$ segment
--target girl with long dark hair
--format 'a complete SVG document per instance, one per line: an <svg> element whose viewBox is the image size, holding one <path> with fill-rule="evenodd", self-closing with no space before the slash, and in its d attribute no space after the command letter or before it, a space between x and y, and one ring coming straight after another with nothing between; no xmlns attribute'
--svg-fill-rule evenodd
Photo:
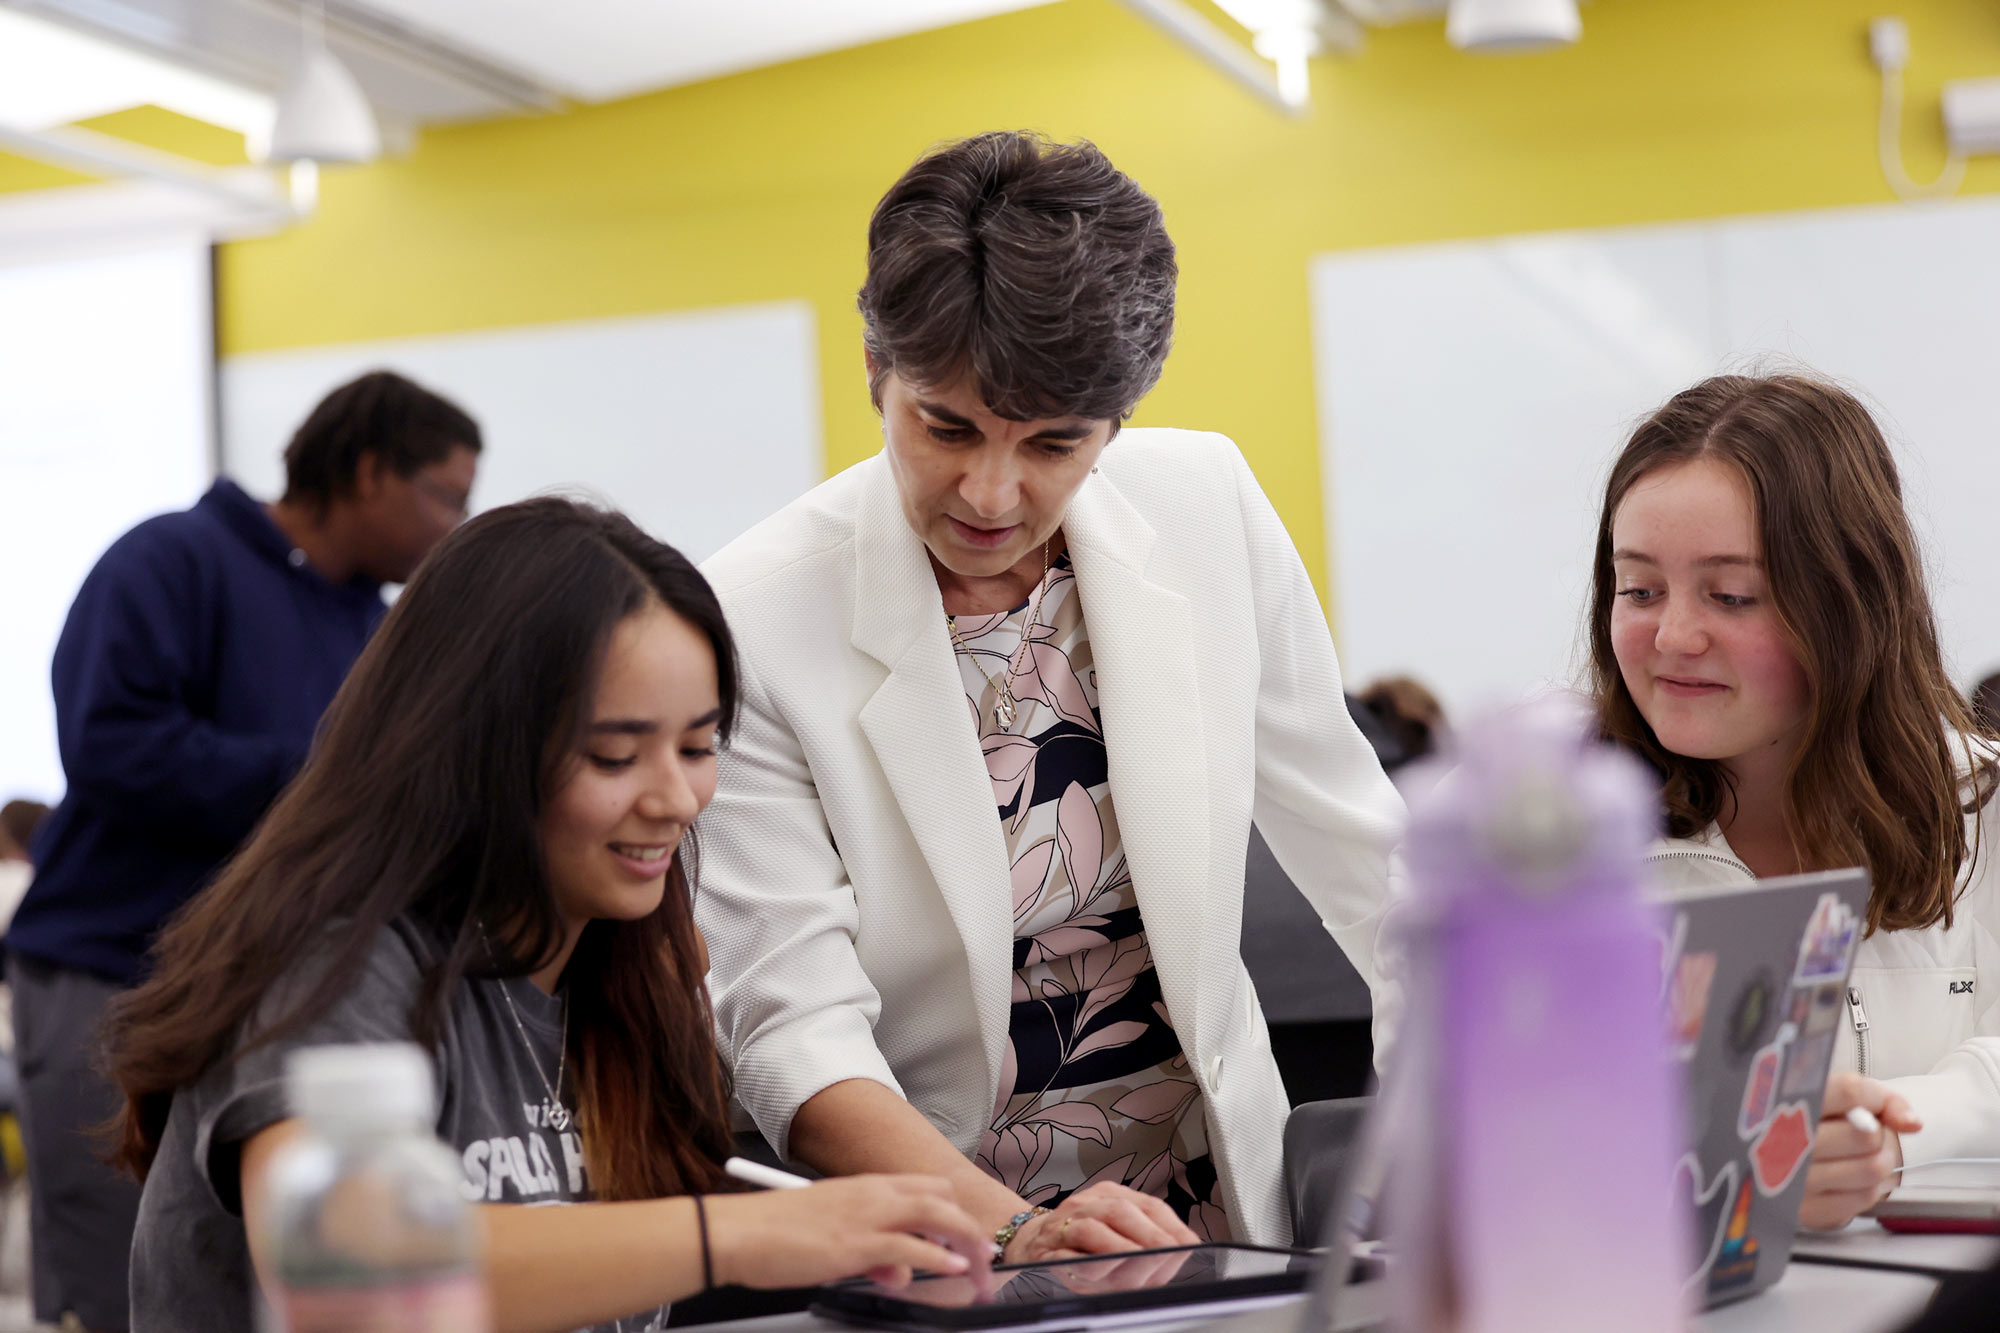
<svg viewBox="0 0 2000 1333"><path fill-rule="evenodd" d="M1650 763L1661 778L1669 841L1653 859L1668 889L1712 888L1767 876L1859 865L1871 871L1872 894L1843 1013L1824 1031L1809 1021L1797 1042L1834 1042L1833 1067L1801 1215L1807 1226L1841 1226L1925 1163L2000 1152L2000 880L1993 843L1994 746L1977 728L1949 678L1894 458L1867 408L1840 387L1800 375L1714 377L1677 395L1637 429L1613 467L1597 532L1591 624L1592 672L1600 730ZM1844 1118L1854 1105L1876 1114L1882 1128L1860 1131Z"/></svg>
<svg viewBox="0 0 2000 1333"><path fill-rule="evenodd" d="M795 1191L690 1198L722 1187L727 1095L703 979L707 954L692 921L693 822L714 791L716 751L735 717L738 682L730 633L710 586L684 558L616 514L545 498L489 512L457 531L423 565L332 705L311 761L226 871L163 932L152 978L116 1007L108 1032L114 1075L128 1098L119 1157L146 1181L132 1263L135 1330L249 1330L260 1183L277 1149L298 1130L282 1103L282 1059L292 1048L333 1042L416 1040L433 1052L440 1093L439 1135L462 1157L466 1195L489 1204L594 1201L583 1207L481 1210L500 1329L646 1328L661 1306L712 1285L798 1286L874 1269L961 1271L982 1238L940 1180L862 1176Z"/></svg>

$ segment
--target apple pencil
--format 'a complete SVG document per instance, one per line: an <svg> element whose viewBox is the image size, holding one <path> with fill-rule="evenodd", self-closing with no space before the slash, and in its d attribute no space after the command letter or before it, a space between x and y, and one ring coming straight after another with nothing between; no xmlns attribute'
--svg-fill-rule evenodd
<svg viewBox="0 0 2000 1333"><path fill-rule="evenodd" d="M723 1170L729 1176L763 1188L776 1189L794 1189L807 1187L813 1183L804 1177L738 1157L731 1157L725 1161Z"/></svg>

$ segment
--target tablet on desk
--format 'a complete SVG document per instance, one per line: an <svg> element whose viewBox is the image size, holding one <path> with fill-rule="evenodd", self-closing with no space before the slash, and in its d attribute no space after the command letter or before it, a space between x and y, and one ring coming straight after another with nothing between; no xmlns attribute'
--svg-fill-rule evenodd
<svg viewBox="0 0 2000 1333"><path fill-rule="evenodd" d="M1211 1244L995 1269L984 1285L974 1276L923 1276L898 1289L863 1280L822 1288L811 1312L844 1321L878 1327L944 1330L984 1329L1016 1325L1079 1326L1120 1312L1225 1305L1302 1292L1314 1281L1324 1261L1320 1253L1232 1244Z"/></svg>

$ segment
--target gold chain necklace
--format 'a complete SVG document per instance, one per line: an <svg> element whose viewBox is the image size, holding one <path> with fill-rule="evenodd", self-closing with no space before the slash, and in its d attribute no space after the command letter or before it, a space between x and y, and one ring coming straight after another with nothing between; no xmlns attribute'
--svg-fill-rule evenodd
<svg viewBox="0 0 2000 1333"><path fill-rule="evenodd" d="M997 680L988 672L960 635L953 615L947 615L948 628L957 649L965 654L988 683L997 690L993 714L996 724L1003 729L1011 729L1018 717L1018 701L1011 688L1022 656L1029 644L1032 629L1039 621L1042 604L1048 587L1050 537L1043 544L1044 567L1041 581L1032 611L1023 627L1021 640L1009 662L1003 677Z"/></svg>

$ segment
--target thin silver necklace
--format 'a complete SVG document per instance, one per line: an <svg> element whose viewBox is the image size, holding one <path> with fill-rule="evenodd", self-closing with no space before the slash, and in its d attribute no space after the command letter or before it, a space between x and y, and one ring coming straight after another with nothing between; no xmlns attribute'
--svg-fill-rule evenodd
<svg viewBox="0 0 2000 1333"><path fill-rule="evenodd" d="M1038 621L1048 586L1050 538L1043 545L1044 569L1032 610L1023 628L1022 637L1002 676L997 679L987 671L959 633L955 615L947 615L948 629L957 649L965 654L996 693L993 715L996 723L1002 730L1012 729L1018 715L1018 700L1012 689L1022 656L1028 647L1033 627Z"/></svg>
<svg viewBox="0 0 2000 1333"><path fill-rule="evenodd" d="M566 1065L568 1008L565 996L561 1003L561 1040L557 1073L553 1084L548 1078L508 990L506 978L498 980L501 995L526 1051L530 1062L547 1093L543 1108L546 1123L559 1133L567 1131L573 1122L573 1115L562 1102L558 1091L562 1084ZM490 960L493 956L493 949L482 924L478 928Z"/></svg>

